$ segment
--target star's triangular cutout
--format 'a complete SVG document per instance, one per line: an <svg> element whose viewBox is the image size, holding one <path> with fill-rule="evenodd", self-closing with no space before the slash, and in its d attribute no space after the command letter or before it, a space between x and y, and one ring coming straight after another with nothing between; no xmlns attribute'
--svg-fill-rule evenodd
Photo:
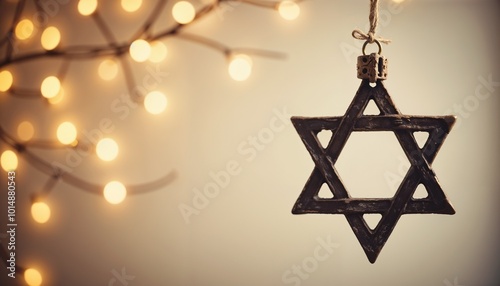
<svg viewBox="0 0 500 286"><path fill-rule="evenodd" d="M323 130L319 132L318 133L316 136L322 147L325 148L327 147L332 137L332 132L329 130Z"/></svg>
<svg viewBox="0 0 500 286"><path fill-rule="evenodd" d="M375 230L376 228L379 224L382 218L382 215L377 213L366 213L362 215L365 222L371 230Z"/></svg>
<svg viewBox="0 0 500 286"><path fill-rule="evenodd" d="M369 101L363 112L363 115L380 115L381 113L381 111L376 104L374 100L369 100Z"/></svg>
<svg viewBox="0 0 500 286"><path fill-rule="evenodd" d="M322 184L317 194L318 199L330 199L334 197L333 193L330 190L326 184Z"/></svg>
<svg viewBox="0 0 500 286"><path fill-rule="evenodd" d="M413 132L413 134L417 143L419 147L419 148L423 148L425 144L426 143L429 136L429 134L428 132L418 131L417 132Z"/></svg>
<svg viewBox="0 0 500 286"><path fill-rule="evenodd" d="M363 80L350 106L343 117L292 117L293 124L315 163L315 167L291 212L295 214L317 213L336 214L344 214L365 252L370 262L374 263L400 217L404 214L425 213L454 214L455 212L441 188L430 166L455 121L453 116L430 117L401 115L380 80L373 88L367 80ZM400 143L411 165L393 198L368 199L364 198L351 198L340 179L334 166L351 133L361 131L392 131ZM383 216L376 228L371 229L362 216L367 213L378 213ZM323 130L332 130L332 136L327 147L323 147L315 135ZM418 145L412 132L427 131L429 135L422 149ZM419 183L425 185L429 196L424 199L414 199L413 195ZM380 111L380 115L363 115L369 100L373 100ZM330 199L318 198L318 192L323 184L326 184L334 196Z"/></svg>
<svg viewBox="0 0 500 286"><path fill-rule="evenodd" d="M424 199L428 198L429 195L427 190L423 184L419 184L416 189L414 193L412 198L415 199Z"/></svg>

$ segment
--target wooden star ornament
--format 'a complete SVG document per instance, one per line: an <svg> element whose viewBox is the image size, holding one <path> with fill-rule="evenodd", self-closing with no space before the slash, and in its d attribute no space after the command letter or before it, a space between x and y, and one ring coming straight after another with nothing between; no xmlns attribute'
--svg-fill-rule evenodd
<svg viewBox="0 0 500 286"><path fill-rule="evenodd" d="M455 210L447 199L431 166L438 152L455 121L455 116L410 116L401 114L394 104L382 82L386 78L386 60L377 55L372 54L364 57L378 57L385 65L369 63L372 67L363 70L363 60L358 58L358 77L362 79L361 85L343 117L291 117L292 122L313 160L315 166L292 210L293 214L321 213L326 214L343 214L346 218L371 263L375 261L402 214L454 214ZM335 168L335 163L352 132L372 132L375 131L392 131L403 149L411 165L393 198L351 198ZM371 230L362 215L375 213L382 216L377 226ZM327 147L323 148L316 134L324 130L331 130L332 136ZM380 115L364 115L363 113L370 100L373 100L380 111ZM414 132L427 132L429 136L423 147L419 147L414 136ZM428 197L416 199L413 195L419 184L425 185L428 193ZM333 196L332 198L320 198L318 194L323 183L327 185ZM369 82L377 84L372 87Z"/></svg>

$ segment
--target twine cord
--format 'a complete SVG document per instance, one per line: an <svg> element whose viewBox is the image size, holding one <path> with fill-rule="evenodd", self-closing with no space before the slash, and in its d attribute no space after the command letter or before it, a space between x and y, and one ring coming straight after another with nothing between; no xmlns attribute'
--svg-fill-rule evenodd
<svg viewBox="0 0 500 286"><path fill-rule="evenodd" d="M368 32L369 33L364 33L364 32L358 29L353 30L352 35L354 38L360 40L364 40L370 43L374 43L376 40L382 43L387 44L391 42L390 40L375 36L375 32L378 22L378 0L370 0L370 12L369 16L370 28Z"/></svg>

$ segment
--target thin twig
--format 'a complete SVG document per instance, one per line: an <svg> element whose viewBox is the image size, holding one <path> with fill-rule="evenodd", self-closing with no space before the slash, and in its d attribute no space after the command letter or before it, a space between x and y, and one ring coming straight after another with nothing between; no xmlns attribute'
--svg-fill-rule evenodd
<svg viewBox="0 0 500 286"><path fill-rule="evenodd" d="M6 144L17 150L18 154L22 156L27 162L41 172L50 177L56 176L61 178L62 181L82 190L86 192L98 195L101 195L104 185L93 183L78 177L70 173L66 170L59 168L38 156L26 148L26 145L19 143L13 136L9 134L0 126L0 140L4 141ZM176 177L176 171L172 170L160 178L154 181L142 184L130 185L127 192L129 195L140 194L153 191L173 181Z"/></svg>
<svg viewBox="0 0 500 286"><path fill-rule="evenodd" d="M117 43L115 38L113 34L107 25L104 20L100 15L99 11L95 11L92 15L92 18L96 23L99 29L107 41L109 45L113 47L117 46Z"/></svg>

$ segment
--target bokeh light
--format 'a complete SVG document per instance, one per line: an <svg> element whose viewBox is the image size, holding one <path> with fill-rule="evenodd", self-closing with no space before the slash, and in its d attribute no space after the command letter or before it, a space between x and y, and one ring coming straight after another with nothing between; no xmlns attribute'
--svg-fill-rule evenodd
<svg viewBox="0 0 500 286"><path fill-rule="evenodd" d="M286 20L293 20L297 18L299 16L300 12L300 8L298 4L293 1L287 0L285 0L278 4L278 11L281 17Z"/></svg>
<svg viewBox="0 0 500 286"><path fill-rule="evenodd" d="M47 99L47 101L51 104L57 104L63 100L64 96L64 89L61 87L59 91L56 96Z"/></svg>
<svg viewBox="0 0 500 286"><path fill-rule="evenodd" d="M78 10L81 15L86 16L90 15L96 11L98 3L97 0L80 0L78 4Z"/></svg>
<svg viewBox="0 0 500 286"><path fill-rule="evenodd" d="M128 12L134 12L138 10L141 6L142 4L142 0L121 0L121 5L124 10Z"/></svg>
<svg viewBox="0 0 500 286"><path fill-rule="evenodd" d="M112 204L118 204L122 202L125 198L127 193L126 190L125 186L121 183L117 181L112 181L105 185L103 193L106 200L107 201Z"/></svg>
<svg viewBox="0 0 500 286"><path fill-rule="evenodd" d="M180 1L176 3L175 3L172 9L172 15L175 21L181 24L187 24L191 22L192 22L195 17L196 13L194 6L189 2L185 1Z"/></svg>
<svg viewBox="0 0 500 286"><path fill-rule="evenodd" d="M41 88L41 93L43 97L47 98L51 98L56 96L60 92L61 86L60 82L58 78L54 76L50 76L46 78L42 81Z"/></svg>
<svg viewBox="0 0 500 286"><path fill-rule="evenodd" d="M42 32L41 41L42 47L46 50L52 50L56 48L59 45L61 37L59 30L55 27L51 26L52 27L48 27Z"/></svg>
<svg viewBox="0 0 500 286"><path fill-rule="evenodd" d="M228 71L231 78L237 81L243 81L249 78L250 75L252 70L252 62L251 58L246 55L242 54L238 54L240 55L236 55L232 56L228 67Z"/></svg>
<svg viewBox="0 0 500 286"><path fill-rule="evenodd" d="M4 92L10 89L12 85L13 81L13 77L10 71L5 70L0 72L0 92Z"/></svg>
<svg viewBox="0 0 500 286"><path fill-rule="evenodd" d="M116 61L111 59L106 59L101 62L101 63L98 68L98 73L101 78L108 81L114 79L118 73L119 67L118 69L118 65Z"/></svg>
<svg viewBox="0 0 500 286"><path fill-rule="evenodd" d="M150 61L153 62L158 63L162 61L166 58L167 54L167 47L160 41L155 41L151 43L151 54L149 58Z"/></svg>
<svg viewBox="0 0 500 286"><path fill-rule="evenodd" d="M166 108L167 104L167 100L166 96L162 93L158 91L153 91L149 93L148 93L145 98L144 100L144 104L146 111L152 114L158 114L163 112Z"/></svg>
<svg viewBox="0 0 500 286"><path fill-rule="evenodd" d="M23 121L18 125L17 132L18 138L22 141L28 141L32 139L34 135L34 128L30 121Z"/></svg>
<svg viewBox="0 0 500 286"><path fill-rule="evenodd" d="M29 268L25 270L24 275L24 279L26 283L30 286L40 286L42 283L42 277L39 271L33 268Z"/></svg>
<svg viewBox="0 0 500 286"><path fill-rule="evenodd" d="M47 222L50 218L51 214L51 211L49 207L46 203L42 202L36 202L32 204L31 211L32 216L35 221L42 224Z"/></svg>
<svg viewBox="0 0 500 286"><path fill-rule="evenodd" d="M20 40L24 40L30 38L32 35L34 31L34 26L32 21L28 19L23 19L16 25L15 29L15 33L16 37Z"/></svg>
<svg viewBox="0 0 500 286"><path fill-rule="evenodd" d="M137 62L143 62L147 60L150 56L151 52L151 48L150 44L146 41L141 39L138 39L133 42L130 46L130 47L129 51L132 58L134 60Z"/></svg>
<svg viewBox="0 0 500 286"><path fill-rule="evenodd" d="M0 157L0 162L2 169L8 172L16 170L18 165L18 160L17 156L14 152L10 150L5 150Z"/></svg>
<svg viewBox="0 0 500 286"><path fill-rule="evenodd" d="M103 138L97 143L96 148L96 153L99 158L104 161L109 161L113 160L117 157L119 150L118 144L112 139L110 138Z"/></svg>
<svg viewBox="0 0 500 286"><path fill-rule="evenodd" d="M77 135L77 131L75 126L70 122L63 122L58 126L57 131L57 139L63 144L67 145L71 144L76 141Z"/></svg>

